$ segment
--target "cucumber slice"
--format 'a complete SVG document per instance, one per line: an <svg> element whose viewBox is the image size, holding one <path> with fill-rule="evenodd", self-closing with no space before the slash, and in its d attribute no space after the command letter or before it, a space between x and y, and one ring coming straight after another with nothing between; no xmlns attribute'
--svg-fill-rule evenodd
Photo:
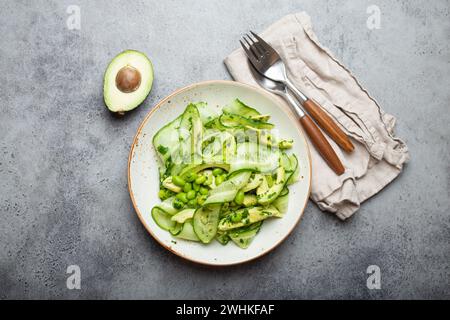
<svg viewBox="0 0 450 320"><path fill-rule="evenodd" d="M256 120L242 116L238 114L224 112L219 118L221 125L227 128L247 128L247 127L259 129L271 129L275 126L273 124Z"/></svg>
<svg viewBox="0 0 450 320"><path fill-rule="evenodd" d="M279 195L283 189L287 180L285 174L285 170L281 165L276 171L277 178L272 187L271 187L267 190L264 192L257 195L258 200L258 204L259 203L263 205L267 205L275 200Z"/></svg>
<svg viewBox="0 0 450 320"><path fill-rule="evenodd" d="M287 185L290 185L298 181L299 180L300 168L298 161L298 160L295 154L291 154L293 155L290 155L291 167L293 170L293 172L292 172L287 180Z"/></svg>
<svg viewBox="0 0 450 320"><path fill-rule="evenodd" d="M202 142L203 128L199 113L196 106L191 103L186 107L185 111L181 117L180 124L178 129L179 137L179 141L181 157L181 163L201 163Z"/></svg>
<svg viewBox="0 0 450 320"><path fill-rule="evenodd" d="M277 208L280 213L282 215L286 213L288 209L289 192L288 188L285 187L282 191L277 199L273 201L272 205L276 208Z"/></svg>
<svg viewBox="0 0 450 320"><path fill-rule="evenodd" d="M191 172L197 173L210 168L217 168L215 167L221 168L227 171L231 170L230 169L230 165L229 164L221 163L202 163L204 164L196 165L189 165L184 168L179 175L184 178L185 178L188 173Z"/></svg>
<svg viewBox="0 0 450 320"><path fill-rule="evenodd" d="M231 202L235 197L238 191L247 184L251 174L251 172L243 171L245 172L240 172L236 174L231 178L227 180L212 190L209 195L204 204L205 205L218 203Z"/></svg>
<svg viewBox="0 0 450 320"><path fill-rule="evenodd" d="M226 232L222 232L218 230L216 237L216 240L223 245L227 245L230 239L230 238Z"/></svg>
<svg viewBox="0 0 450 320"><path fill-rule="evenodd" d="M270 115L268 114L261 115L261 114L259 115L255 115L248 117L254 120L256 120L260 121L265 122L269 121L270 117Z"/></svg>
<svg viewBox="0 0 450 320"><path fill-rule="evenodd" d="M154 136L152 140L153 146L157 153L159 157L160 161L158 165L159 166L160 176L162 176L166 170L167 166L167 161L177 152L178 148L179 140L178 129L180 124L181 116L180 116L159 130Z"/></svg>
<svg viewBox="0 0 450 320"><path fill-rule="evenodd" d="M174 196L165 200L156 206L154 207L156 207L163 211L167 214L171 216L177 213L178 211L175 207L174 209L173 203L175 199L175 196Z"/></svg>
<svg viewBox="0 0 450 320"><path fill-rule="evenodd" d="M196 211L193 218L193 223L194 231L198 238L205 244L210 242L215 236L217 232L217 227L219 219L219 215L221 206L219 205L213 205L211 206L205 206L198 209Z"/></svg>
<svg viewBox="0 0 450 320"><path fill-rule="evenodd" d="M224 112L242 115L244 117L252 117L259 116L260 114L257 110L251 107L250 107L238 99L235 99L231 104L224 107L223 110Z"/></svg>
<svg viewBox="0 0 450 320"><path fill-rule="evenodd" d="M291 167L291 161L289 156L284 152L282 152L280 158L280 166L282 166L285 170L285 172L290 172L294 170Z"/></svg>
<svg viewBox="0 0 450 320"><path fill-rule="evenodd" d="M205 127L205 128L218 130L221 131L226 130L227 128L223 126L220 122L219 117L217 117L204 125Z"/></svg>
<svg viewBox="0 0 450 320"><path fill-rule="evenodd" d="M180 233L177 234L176 237L179 238L186 240L193 241L200 241L196 234L195 233L193 227L192 219L191 219L189 220L188 220L182 225L183 227Z"/></svg>
<svg viewBox="0 0 450 320"><path fill-rule="evenodd" d="M242 188L243 192L247 192L255 189L259 187L259 186L263 181L264 177L262 174L256 173L255 173L246 186Z"/></svg>
<svg viewBox="0 0 450 320"><path fill-rule="evenodd" d="M196 106L198 111L203 125L204 125L212 121L219 116L219 109L213 107L207 106L209 105L205 102L199 102L194 104Z"/></svg>
<svg viewBox="0 0 450 320"><path fill-rule="evenodd" d="M169 231L174 228L177 223L176 222L171 220L171 216L164 211L162 210L158 207L154 207L151 212L153 218L157 225L164 230Z"/></svg>
<svg viewBox="0 0 450 320"><path fill-rule="evenodd" d="M278 149L268 148L263 145L258 144L254 142L245 142L237 144L237 147L235 159L230 164L230 172L242 170L252 170L252 171L265 173L274 171L279 165L279 161L281 154Z"/></svg>
<svg viewBox="0 0 450 320"><path fill-rule="evenodd" d="M191 219L192 219L195 212L195 209L191 208L189 208L181 211L171 217L171 220L175 221L182 224L183 222L184 224L186 220Z"/></svg>
<svg viewBox="0 0 450 320"><path fill-rule="evenodd" d="M183 224L181 223L176 223L174 227L172 227L169 231L172 235L176 236L177 235L181 232L183 228Z"/></svg>
<svg viewBox="0 0 450 320"><path fill-rule="evenodd" d="M235 230L234 231L229 233L229 236L234 243L241 248L244 249L248 248L252 241L259 231L261 227L262 223L263 222L257 222L257 223L250 225L250 226Z"/></svg>

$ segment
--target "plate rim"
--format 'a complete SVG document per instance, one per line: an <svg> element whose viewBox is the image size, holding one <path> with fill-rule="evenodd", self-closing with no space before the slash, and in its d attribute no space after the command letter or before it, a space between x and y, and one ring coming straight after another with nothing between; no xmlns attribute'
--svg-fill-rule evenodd
<svg viewBox="0 0 450 320"><path fill-rule="evenodd" d="M307 196L297 220L291 228L282 239L281 239L272 247L251 258L237 262L227 263L210 263L194 259L178 253L169 246L160 241L156 235L152 231L145 221L142 214L137 206L131 186L131 179L130 168L134 150L139 136L145 124L149 121L152 116L163 104L174 96L182 92L197 86L216 84L228 84L244 87L256 91L271 100L281 108L279 102L270 94L264 90L258 87L244 83L230 80L208 80L194 83L177 89L161 100L149 111L141 122L134 136L131 146L128 158L127 172L128 180L128 189L134 210L143 226L152 237L158 243L164 248L181 258L197 264L213 267L222 267L238 265L250 262L262 257L271 252L281 245L292 233L299 223L304 214L307 204L311 194L312 176L312 165L310 147L305 135L303 128L299 126L306 146L309 165L309 182ZM287 117L291 117L289 113Z"/></svg>

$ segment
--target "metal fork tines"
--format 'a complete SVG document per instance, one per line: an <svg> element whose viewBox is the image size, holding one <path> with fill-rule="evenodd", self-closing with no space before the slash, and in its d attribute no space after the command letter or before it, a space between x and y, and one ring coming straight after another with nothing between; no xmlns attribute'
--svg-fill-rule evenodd
<svg viewBox="0 0 450 320"><path fill-rule="evenodd" d="M242 47L253 66L262 74L273 81L278 81L286 84L290 90L294 92L301 102L307 101L307 97L293 86L287 78L285 66L279 54L266 42L254 32L250 31L252 36L247 34L243 37L244 42L240 41Z"/></svg>
<svg viewBox="0 0 450 320"><path fill-rule="evenodd" d="M248 46L248 49L241 40L240 42L252 64L259 70L264 72L280 59L281 59L278 53L268 44L260 37L256 34L250 30L250 32L255 39L254 39L248 34L244 35L243 39Z"/></svg>
<svg viewBox="0 0 450 320"><path fill-rule="evenodd" d="M282 83L291 91L293 92L301 104L314 119L330 136L341 148L347 152L352 152L354 148L353 144L348 137L333 120L317 103L310 99L293 84L287 75L285 64L275 49L254 32L250 31L251 35L246 34L240 42L250 62L261 75L273 81Z"/></svg>

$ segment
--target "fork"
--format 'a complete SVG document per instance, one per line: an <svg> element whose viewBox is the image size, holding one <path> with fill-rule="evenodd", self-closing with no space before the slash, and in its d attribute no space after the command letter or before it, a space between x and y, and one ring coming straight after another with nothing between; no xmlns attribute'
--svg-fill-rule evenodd
<svg viewBox="0 0 450 320"><path fill-rule="evenodd" d="M248 58L257 71L267 78L274 81L283 83L286 87L294 93L303 106L311 116L334 141L346 152L353 152L354 146L348 137L323 109L312 100L307 97L304 93L297 89L287 76L285 65L278 53L266 42L254 32L250 31L256 41L248 34L242 38L246 42L247 46L241 41L240 42Z"/></svg>
<svg viewBox="0 0 450 320"><path fill-rule="evenodd" d="M302 125L302 126L317 150L321 155L330 167L336 174L341 175L345 172L345 169L335 152L321 131L310 117L306 114L304 112L301 107L294 98L283 83L270 80L262 75L249 63L249 68L252 73L254 78L259 85L268 91L284 98L294 110L298 116Z"/></svg>

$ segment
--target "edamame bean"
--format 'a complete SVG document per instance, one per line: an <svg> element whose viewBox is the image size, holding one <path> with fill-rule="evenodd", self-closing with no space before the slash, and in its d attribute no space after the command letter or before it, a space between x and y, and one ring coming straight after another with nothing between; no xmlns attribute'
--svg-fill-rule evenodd
<svg viewBox="0 0 450 320"><path fill-rule="evenodd" d="M180 187L183 187L185 184L186 183L184 179L179 176L173 176L172 180L174 184Z"/></svg>
<svg viewBox="0 0 450 320"><path fill-rule="evenodd" d="M187 203L188 201L188 199L186 193L182 192L180 194L179 192L176 196L176 198L183 202L183 203Z"/></svg>
<svg viewBox="0 0 450 320"><path fill-rule="evenodd" d="M199 189L200 194L205 195L209 194L208 193L208 189L204 187L200 187L200 191Z"/></svg>
<svg viewBox="0 0 450 320"><path fill-rule="evenodd" d="M197 204L197 199L195 198L188 201L188 206L191 207L195 207Z"/></svg>
<svg viewBox="0 0 450 320"><path fill-rule="evenodd" d="M223 176L216 176L215 181L216 186L220 185L224 180Z"/></svg>
<svg viewBox="0 0 450 320"><path fill-rule="evenodd" d="M192 190L189 191L189 193L188 191L186 196L188 200L191 200L195 198L196 196L196 191Z"/></svg>
<svg viewBox="0 0 450 320"><path fill-rule="evenodd" d="M206 180L207 178L203 175L199 176L195 181L195 183L201 185L199 184L203 184Z"/></svg>
<svg viewBox="0 0 450 320"><path fill-rule="evenodd" d="M234 201L237 205L241 205L243 203L245 194L244 193L242 190L239 190L235 197Z"/></svg>
<svg viewBox="0 0 450 320"><path fill-rule="evenodd" d="M192 184L190 183L186 183L183 188L183 191L187 193L188 192L192 190Z"/></svg>
<svg viewBox="0 0 450 320"><path fill-rule="evenodd" d="M199 191L200 187L200 185L196 183L193 183L193 190L198 191Z"/></svg>
<svg viewBox="0 0 450 320"><path fill-rule="evenodd" d="M223 169L219 168L215 168L212 172L214 176L218 176L222 174L223 173Z"/></svg>
<svg viewBox="0 0 450 320"><path fill-rule="evenodd" d="M190 172L186 175L186 179L188 182L192 182L196 180L198 176L195 172Z"/></svg>

